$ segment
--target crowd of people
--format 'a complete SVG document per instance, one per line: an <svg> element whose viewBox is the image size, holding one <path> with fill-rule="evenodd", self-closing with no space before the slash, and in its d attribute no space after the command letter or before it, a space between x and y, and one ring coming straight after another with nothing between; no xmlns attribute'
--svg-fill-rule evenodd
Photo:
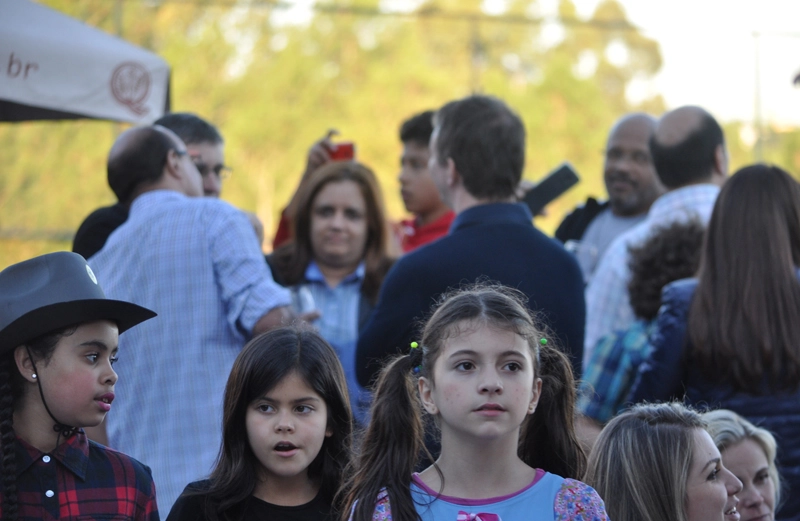
<svg viewBox="0 0 800 521"><path fill-rule="evenodd" d="M270 255L263 255L264 230L258 218L219 199L225 175L224 139L215 127L194 114L176 113L121 133L108 153L108 183L119 202L89 215L76 234L73 252L56 252L18 263L0 271L0 440L2 451L0 516L10 520L45 519L435 521L567 520L800 521L800 184L778 166L748 165L729 177L724 134L716 120L700 107L681 107L659 116L626 114L610 128L603 168L608 200L590 199L565 218L552 238L537 230L528 206L519 202L527 138L521 118L497 97L473 95L411 117L400 126L402 199L413 218L390 224L374 170L355 159L339 159L332 131L310 146L298 188L282 213Z"/></svg>

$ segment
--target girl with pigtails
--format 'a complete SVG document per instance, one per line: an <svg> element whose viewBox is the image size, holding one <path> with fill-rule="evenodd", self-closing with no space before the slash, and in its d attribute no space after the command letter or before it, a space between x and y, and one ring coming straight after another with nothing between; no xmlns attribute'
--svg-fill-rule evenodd
<svg viewBox="0 0 800 521"><path fill-rule="evenodd" d="M383 370L376 385L371 421L363 439L361 454L345 490L351 521L441 521L497 521L608 520L602 500L592 488L576 479L584 473L586 458L576 439L573 423L576 388L569 361L535 325L521 292L500 286L479 284L445 295L424 327L420 346L413 344L410 353L394 359ZM441 434L441 455L431 466L419 473L412 473L424 448L421 409L432 416Z"/></svg>

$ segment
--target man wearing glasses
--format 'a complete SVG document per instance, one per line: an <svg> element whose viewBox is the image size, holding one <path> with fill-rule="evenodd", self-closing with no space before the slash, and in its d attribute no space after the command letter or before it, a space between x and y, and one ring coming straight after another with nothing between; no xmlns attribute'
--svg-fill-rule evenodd
<svg viewBox="0 0 800 521"><path fill-rule="evenodd" d="M171 131L158 125L131 128L120 135L110 151L107 164L109 184L120 201L129 203L129 217L108 239L105 245L89 262L109 297L146 304L159 313L157 323L120 344L120 352L125 354L125 363L114 367L122 378L115 388L121 400L115 401L113 414L88 434L90 438L126 453L139 455L151 468L158 483L158 505L166 513L187 483L208 475L217 454L222 432L218 427L225 385L236 355L251 337L292 320L290 292L275 283L260 248L256 245L250 223L241 211L216 197L203 197L203 180L187 146Z"/></svg>
<svg viewBox="0 0 800 521"><path fill-rule="evenodd" d="M224 141L218 130L208 122L191 113L170 113L158 120L153 124L172 130L186 145L186 151L202 177L203 194L208 197L220 197L222 182L230 173L230 168L224 164ZM128 219L128 205L123 200L114 205L97 209L85 219L76 233L73 244L73 251L88 259L101 249L112 232ZM245 212L254 228L260 245L263 241L263 227L257 217L253 214Z"/></svg>

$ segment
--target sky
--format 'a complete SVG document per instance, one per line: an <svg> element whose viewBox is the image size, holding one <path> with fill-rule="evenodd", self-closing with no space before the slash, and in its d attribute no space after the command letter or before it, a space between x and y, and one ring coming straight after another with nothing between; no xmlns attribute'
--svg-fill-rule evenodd
<svg viewBox="0 0 800 521"><path fill-rule="evenodd" d="M800 126L800 87L793 86L793 80L800 70L800 0L672 0L668 3L649 0L619 0L626 10L628 19L646 35L659 42L663 60L662 68L651 84L637 87L645 91L651 89L662 94L669 109L686 104L701 105L721 120L754 123L757 103L756 84L760 91L761 121L782 126ZM581 16L589 16L597 4L598 0L574 0ZM539 0L544 4L556 5L555 0Z"/></svg>

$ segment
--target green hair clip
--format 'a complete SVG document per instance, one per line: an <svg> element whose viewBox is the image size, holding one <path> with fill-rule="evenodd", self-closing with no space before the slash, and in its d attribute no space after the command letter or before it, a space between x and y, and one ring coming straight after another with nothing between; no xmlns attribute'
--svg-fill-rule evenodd
<svg viewBox="0 0 800 521"><path fill-rule="evenodd" d="M413 340L410 344L410 349L415 350L419 348L419 346L418 342L414 341ZM420 372L421 366L422 365L416 365L412 370L413 374L417 374ZM415 355L421 357L421 353L420 355Z"/></svg>
<svg viewBox="0 0 800 521"><path fill-rule="evenodd" d="M545 338L541 338L540 340L540 344L542 345L546 345L548 342L549 341Z"/></svg>

